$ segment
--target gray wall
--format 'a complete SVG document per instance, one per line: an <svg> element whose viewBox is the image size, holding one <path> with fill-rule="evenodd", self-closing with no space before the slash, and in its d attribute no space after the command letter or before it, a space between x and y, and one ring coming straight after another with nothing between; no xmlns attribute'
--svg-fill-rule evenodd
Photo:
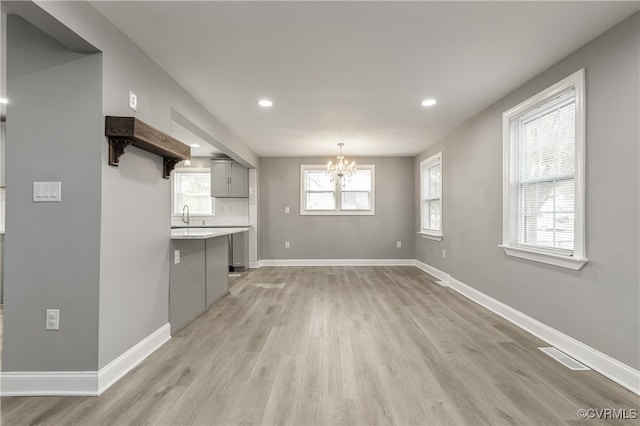
<svg viewBox="0 0 640 426"><path fill-rule="evenodd" d="M43 23L42 10L59 24L46 26L51 36L69 39L68 28L102 52L102 75L91 81L103 91L102 103L99 107L99 125L91 135L98 140L98 161L89 167L101 177L101 185L89 195L98 197L99 220L93 229L100 235L99 252L95 253L99 268L99 306L89 306L99 324L92 331L98 334L97 364L90 367L70 360L63 363L68 370L92 370L103 367L168 322L169 244L170 216L170 181L163 179L161 158L132 147L128 148L117 169L107 165L107 146L103 128L103 115L135 116L166 133L170 133L172 109L179 112L218 141L226 145L234 156L249 165L257 165L257 157L225 128L146 55L90 5L84 2L37 2L38 22ZM49 354L41 352L31 355L38 360L20 367L27 372L40 363L52 371L57 363ZM128 109L127 92L132 89L139 96L137 113ZM33 10L19 3L10 5L29 19ZM63 252L72 244L67 241L58 245L57 250ZM76 301L73 292L63 292L59 296ZM28 244L38 244L38 236L29 235ZM18 161L14 153L6 153L9 161ZM69 271L85 268L75 264L69 266ZM44 119L33 126L46 128ZM79 155L75 155L74 165L78 164ZM38 299L39 295L29 294L31 298ZM12 242L7 239L7 251ZM67 27L60 30L59 22Z"/></svg>
<svg viewBox="0 0 640 426"><path fill-rule="evenodd" d="M640 368L639 219L639 121L640 29L639 14L635 15L574 53L455 130L437 146L432 147L415 158L415 178L418 183L419 162L441 148L444 156L444 241L438 242L417 238L416 243L417 259L449 273L457 279L570 336L595 348L636 369ZM502 154L501 113L583 67L586 68L587 128L586 236L588 264L579 272L506 256L498 245L502 240ZM448 252L445 260L441 257L442 247Z"/></svg>
<svg viewBox="0 0 640 426"><path fill-rule="evenodd" d="M101 89L102 58L100 54L81 54L72 52L18 16L8 16L7 63L8 105L6 157L7 206L6 217L4 347L2 365L4 371L33 371L96 370L98 363L98 312L101 187L102 114L101 107L102 98ZM62 181L62 203L32 203L32 185L34 181ZM47 308L60 309L60 331L45 331L45 312Z"/></svg>
<svg viewBox="0 0 640 426"><path fill-rule="evenodd" d="M375 216L300 216L300 164L326 164L330 158L271 157L260 158L259 167L259 259L414 259L414 224L413 174L413 158L354 157L356 164L375 164ZM284 241L289 241L292 248L284 249ZM290 207L291 214L284 214L286 205ZM402 241L402 248L396 248L396 241Z"/></svg>

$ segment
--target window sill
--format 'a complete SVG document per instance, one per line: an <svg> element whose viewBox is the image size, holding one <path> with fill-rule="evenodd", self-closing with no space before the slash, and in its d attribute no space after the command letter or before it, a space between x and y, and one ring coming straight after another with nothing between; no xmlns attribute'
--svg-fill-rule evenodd
<svg viewBox="0 0 640 426"><path fill-rule="evenodd" d="M588 259L557 255L553 254L513 247L514 246L501 245L497 245L503 249L507 255L529 260L548 264L573 270L580 270L588 261Z"/></svg>
<svg viewBox="0 0 640 426"><path fill-rule="evenodd" d="M376 213L372 210L301 210L299 215L308 216L372 216Z"/></svg>
<svg viewBox="0 0 640 426"><path fill-rule="evenodd" d="M443 234L429 233L422 231L418 231L417 234L418 234L423 238L432 240L437 241L442 241L443 237Z"/></svg>

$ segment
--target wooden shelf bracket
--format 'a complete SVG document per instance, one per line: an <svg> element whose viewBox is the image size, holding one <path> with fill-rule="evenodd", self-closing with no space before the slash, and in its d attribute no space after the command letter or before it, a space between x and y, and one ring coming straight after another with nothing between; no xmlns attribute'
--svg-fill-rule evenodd
<svg viewBox="0 0 640 426"><path fill-rule="evenodd" d="M122 140L114 138L110 138L108 142L109 142L109 164L117 167L119 165L119 161L120 157L124 154L125 148L131 144L126 140Z"/></svg>
<svg viewBox="0 0 640 426"><path fill-rule="evenodd" d="M163 178L168 179L177 162L190 158L191 154L191 147L134 117L127 117L107 116L105 122L105 134L108 138L109 148L109 165L117 167L126 148L131 145L163 157Z"/></svg>

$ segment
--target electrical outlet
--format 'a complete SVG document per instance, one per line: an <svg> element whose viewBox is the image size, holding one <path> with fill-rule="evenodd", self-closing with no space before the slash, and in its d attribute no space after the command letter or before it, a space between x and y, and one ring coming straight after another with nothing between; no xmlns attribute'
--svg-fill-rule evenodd
<svg viewBox="0 0 640 426"><path fill-rule="evenodd" d="M59 309L47 309L46 312L46 330L59 330L59 323L60 313Z"/></svg>
<svg viewBox="0 0 640 426"><path fill-rule="evenodd" d="M180 262L180 250L174 250L174 264L179 264Z"/></svg>
<svg viewBox="0 0 640 426"><path fill-rule="evenodd" d="M397 241L397 248L401 248L402 247L402 243L401 241Z"/></svg>
<svg viewBox="0 0 640 426"><path fill-rule="evenodd" d="M290 207L286 206L288 207L285 207L285 213L288 214L290 213Z"/></svg>
<svg viewBox="0 0 640 426"><path fill-rule="evenodd" d="M286 249L290 248L290 242L288 241L286 242L285 243L285 248L288 248Z"/></svg>
<svg viewBox="0 0 640 426"><path fill-rule="evenodd" d="M128 104L130 109L134 111L137 111L137 96L134 92L130 91L129 90L128 97Z"/></svg>
<svg viewBox="0 0 640 426"><path fill-rule="evenodd" d="M442 253L442 257L445 258L446 258L446 252L443 248Z"/></svg>

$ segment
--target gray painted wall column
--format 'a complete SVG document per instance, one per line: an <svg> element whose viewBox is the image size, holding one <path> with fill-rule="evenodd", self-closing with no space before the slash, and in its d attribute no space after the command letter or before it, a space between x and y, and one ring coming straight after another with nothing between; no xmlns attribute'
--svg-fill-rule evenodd
<svg viewBox="0 0 640 426"><path fill-rule="evenodd" d="M6 173L7 191L5 269L5 305L3 355L2 366L4 371L96 371L98 366L98 303L100 260L100 237L102 134L102 55L74 53L18 16L12 15L8 17L7 54L7 86L10 103L7 108ZM62 203L32 203L32 185L34 181L62 181ZM60 330L45 331L45 312L47 308L60 310Z"/></svg>

